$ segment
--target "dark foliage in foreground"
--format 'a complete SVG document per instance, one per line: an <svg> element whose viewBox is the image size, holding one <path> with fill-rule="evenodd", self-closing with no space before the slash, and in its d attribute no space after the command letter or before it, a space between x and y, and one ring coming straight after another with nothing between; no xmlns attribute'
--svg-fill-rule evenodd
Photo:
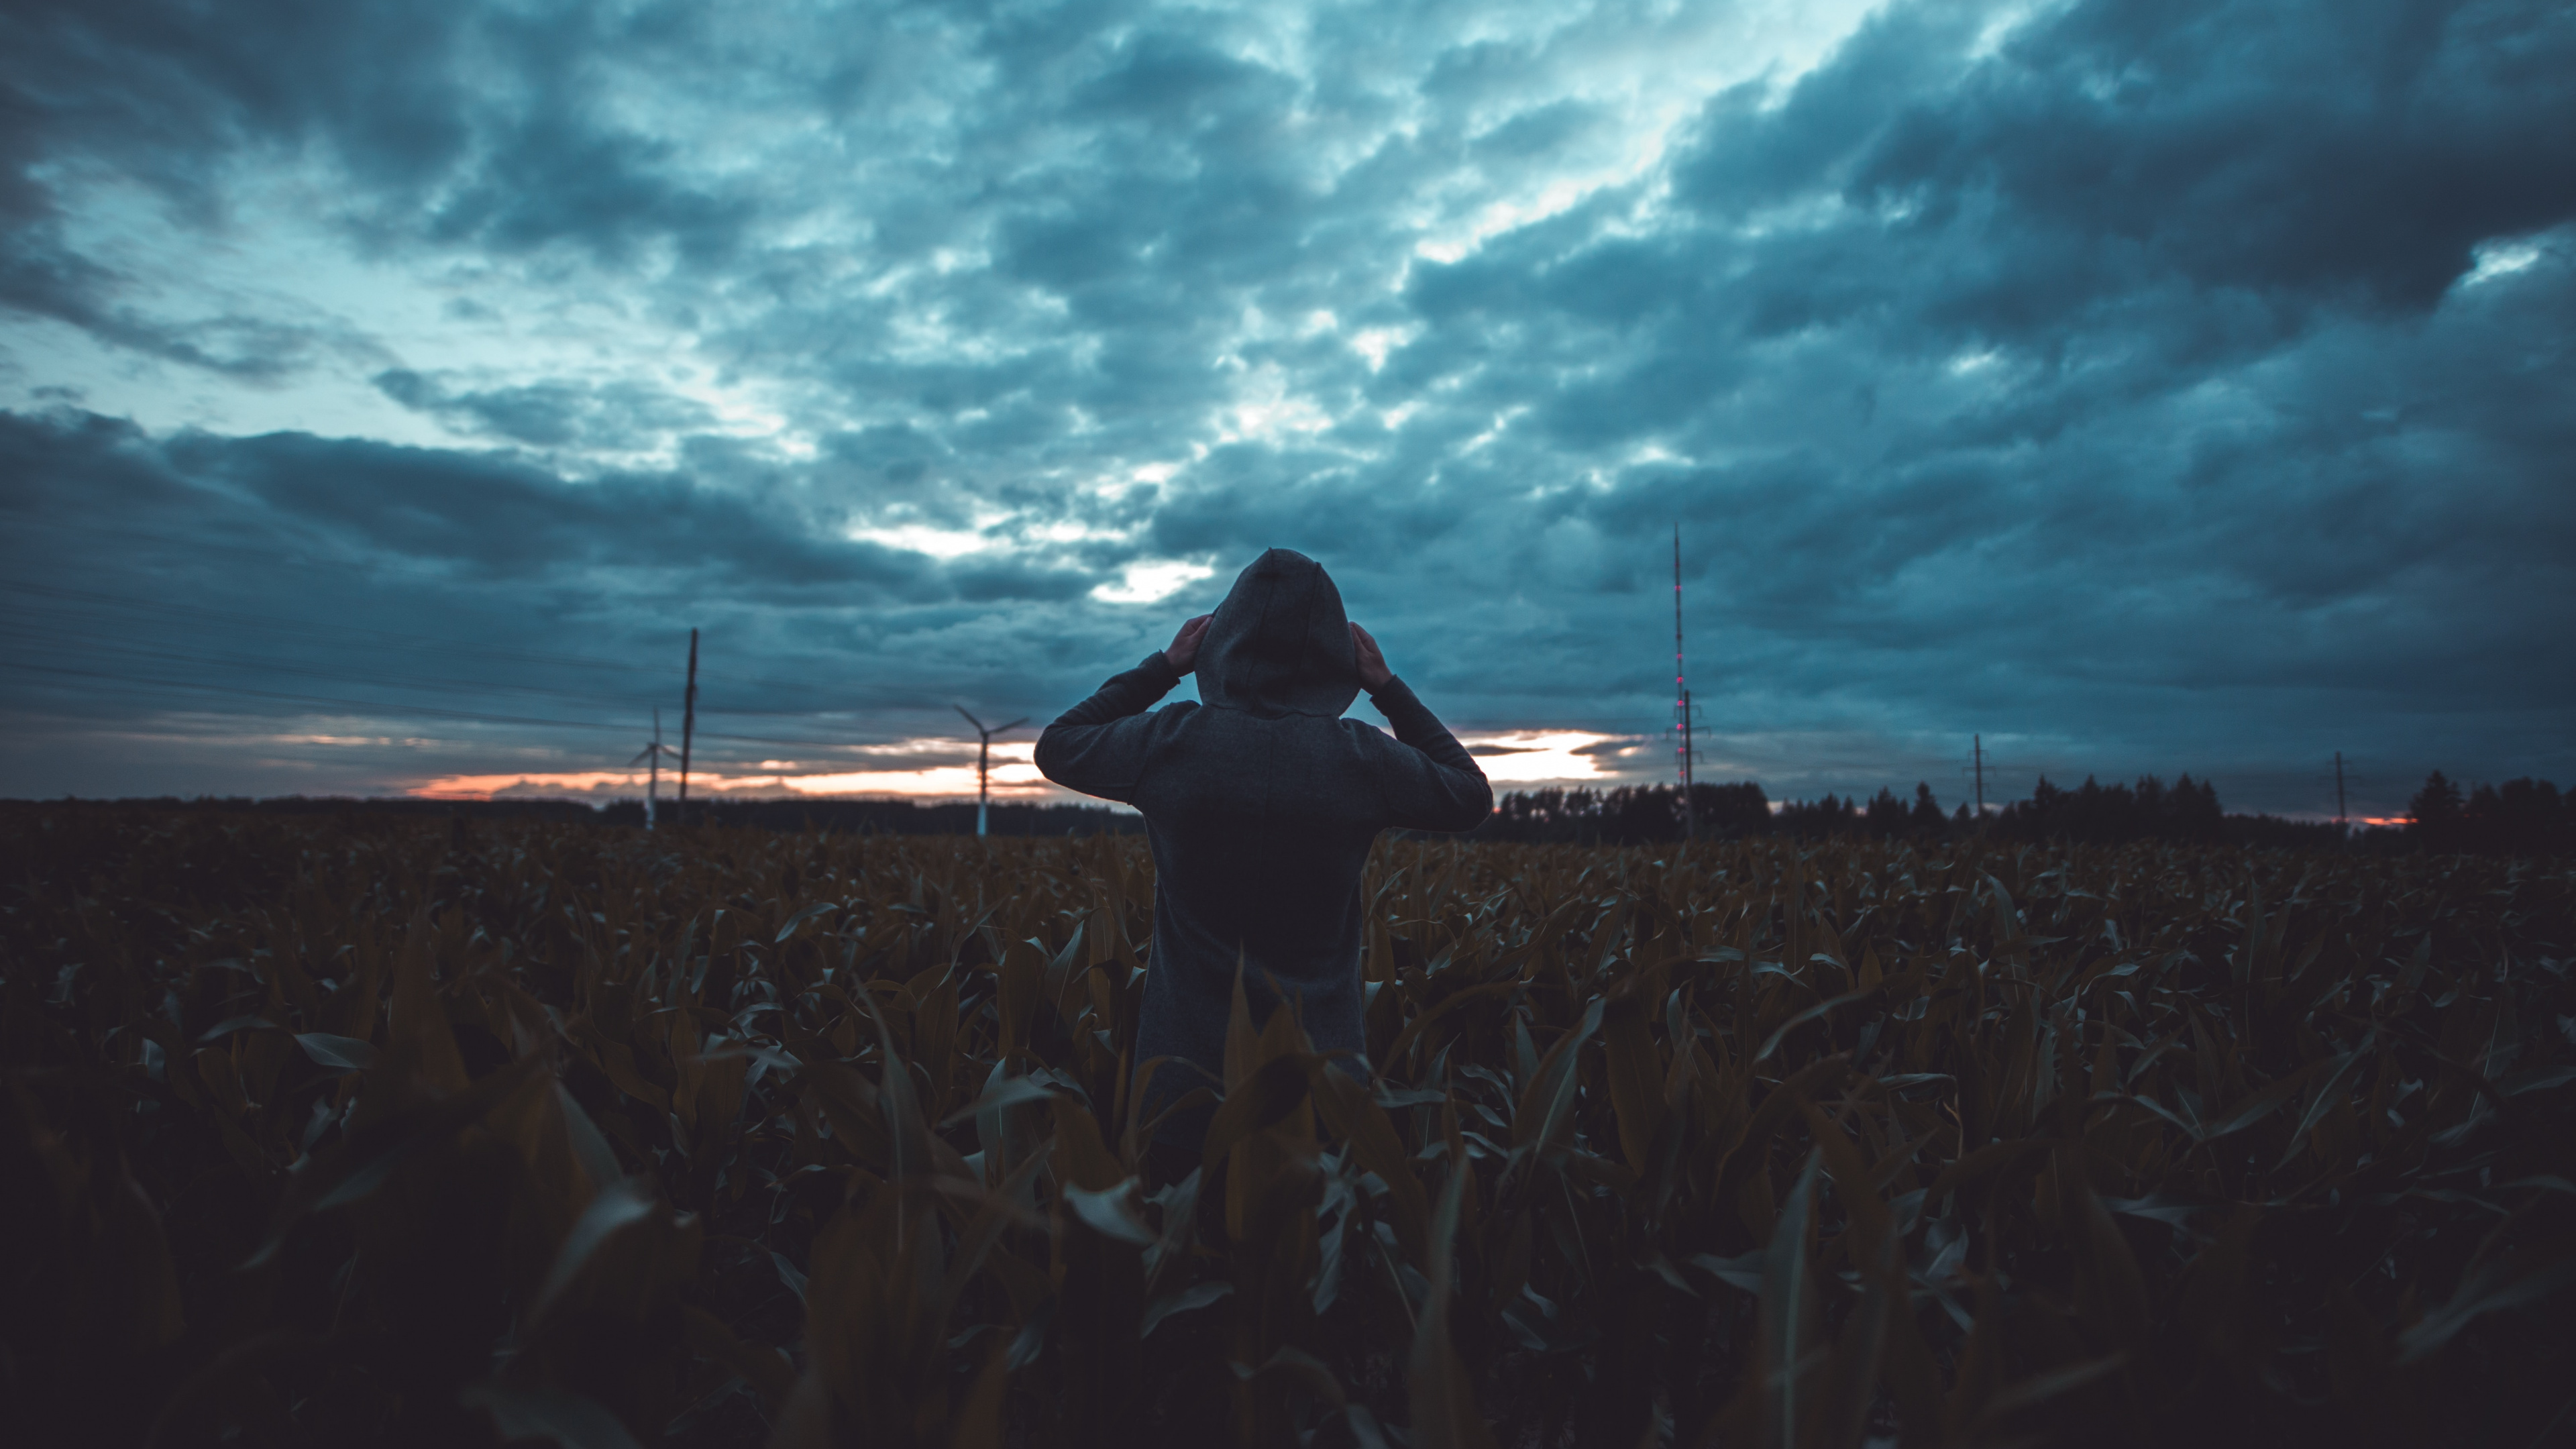
<svg viewBox="0 0 2576 1449"><path fill-rule="evenodd" d="M14 807L0 818L0 1098L9 1443L469 1444L551 1435L568 1444L976 1445L1129 1443L1752 1444L2530 1444L2564 1406L2576 1343L2576 994L2568 979L2576 884L2567 868L2459 857L2306 857L2211 847L1739 842L1665 851L1390 843L1367 877L1370 1086L1316 1059L1289 1017L1237 1023L1205 1170L1147 1194L1126 1083L1150 920L1151 868L1136 841L918 839Z"/></svg>

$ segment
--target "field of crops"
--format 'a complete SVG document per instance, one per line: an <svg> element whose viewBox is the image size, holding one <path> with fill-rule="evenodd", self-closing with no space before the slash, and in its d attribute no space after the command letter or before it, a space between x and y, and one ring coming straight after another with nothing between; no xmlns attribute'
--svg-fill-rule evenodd
<svg viewBox="0 0 2576 1449"><path fill-rule="evenodd" d="M1153 885L1140 840L1015 841L194 815L21 805L0 818L0 1042L5 1049L6 1434L10 1443L468 1444L1249 1445L2536 1444L2576 1424L2576 868L2564 861L2354 859L2197 848L1750 842L1670 851L1382 843L1368 879L1368 1083L1314 1056L1292 1019L1237 1020L1201 1171L1148 1184L1129 1076Z"/></svg>

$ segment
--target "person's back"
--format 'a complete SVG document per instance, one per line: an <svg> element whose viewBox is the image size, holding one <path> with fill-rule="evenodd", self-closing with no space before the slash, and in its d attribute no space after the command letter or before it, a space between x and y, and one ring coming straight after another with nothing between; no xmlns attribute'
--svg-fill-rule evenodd
<svg viewBox="0 0 2576 1449"><path fill-rule="evenodd" d="M1244 570L1215 614L1190 621L1170 649L1151 656L1047 727L1035 756L1046 777L1077 791L1131 804L1145 817L1158 875L1154 929L1136 1059L1176 1058L1153 1078L1146 1113L1218 1074L1238 958L1257 1020L1276 1002L1272 980L1293 997L1308 1036L1319 1050L1357 1052L1362 1046L1359 952L1364 933L1359 884L1374 837L1385 828L1468 830L1491 811L1491 789L1468 753L1384 666L1371 639L1346 620L1338 592L1319 564L1287 549L1272 549ZM1207 1115L1204 1109L1171 1117L1157 1135L1165 1142L1196 1149ZM1396 735L1341 717L1364 683ZM1144 712L1195 667L1203 702Z"/></svg>

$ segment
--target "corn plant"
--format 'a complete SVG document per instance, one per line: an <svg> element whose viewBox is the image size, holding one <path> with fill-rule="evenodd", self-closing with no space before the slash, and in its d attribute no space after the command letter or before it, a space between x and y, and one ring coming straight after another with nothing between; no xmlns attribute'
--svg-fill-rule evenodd
<svg viewBox="0 0 2576 1449"><path fill-rule="evenodd" d="M1950 1445L2231 1441L2523 1444L2566 1429L2576 1267L2576 870L2565 861L2308 856L2213 847L1744 842L1646 850L1386 841L1365 878L1366 1058L1319 1054L1292 1013L1236 1011L1197 1164L1158 1170L1133 1045L1151 948L1152 866L1139 841L859 837L17 806L0 820L0 1043L6 1043L7 1404L16 1442L870 1445Z"/></svg>

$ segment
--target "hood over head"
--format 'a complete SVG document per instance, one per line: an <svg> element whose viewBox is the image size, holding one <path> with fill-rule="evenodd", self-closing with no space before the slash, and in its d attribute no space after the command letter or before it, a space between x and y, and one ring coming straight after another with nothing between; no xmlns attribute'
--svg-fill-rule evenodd
<svg viewBox="0 0 2576 1449"><path fill-rule="evenodd" d="M1202 703L1268 717L1293 714L1340 718L1359 694L1356 654L1339 591L1321 565L1294 550L1271 548L1243 570L1215 612L1201 645L1196 665Z"/></svg>

